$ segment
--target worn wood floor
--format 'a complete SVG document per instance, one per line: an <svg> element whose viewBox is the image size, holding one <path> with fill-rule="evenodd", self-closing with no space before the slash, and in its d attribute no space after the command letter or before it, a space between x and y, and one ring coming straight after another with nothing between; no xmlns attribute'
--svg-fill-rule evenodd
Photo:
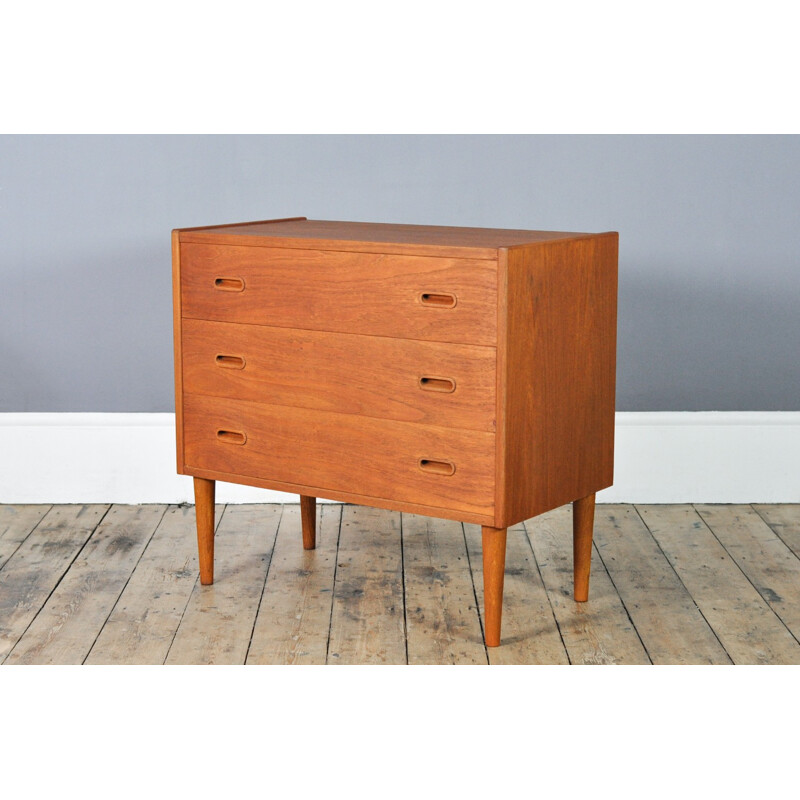
<svg viewBox="0 0 800 800"><path fill-rule="evenodd" d="M120 505L0 506L0 662L7 664L487 664L800 664L800 505L597 506L590 601L579 606L571 600L571 510L567 506L509 530L502 647L487 650L482 643L482 583L479 527L358 506L318 505L318 549L302 551L299 505L234 505L217 507L216 584L205 588L198 581L192 506Z"/></svg>

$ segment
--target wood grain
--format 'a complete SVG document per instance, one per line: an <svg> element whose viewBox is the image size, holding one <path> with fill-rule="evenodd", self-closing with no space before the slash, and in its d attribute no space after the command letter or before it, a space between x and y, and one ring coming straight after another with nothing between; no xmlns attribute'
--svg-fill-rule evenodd
<svg viewBox="0 0 800 800"><path fill-rule="evenodd" d="M195 503L196 533L198 547L200 583L204 585L213 584L214 572L215 515L215 481L202 478L196 476L193 480Z"/></svg>
<svg viewBox="0 0 800 800"><path fill-rule="evenodd" d="M173 303L173 340L176 434L176 455L177 473L183 474L183 373L182 350L181 257L179 231L172 230L172 281Z"/></svg>
<svg viewBox="0 0 800 800"><path fill-rule="evenodd" d="M92 644L100 633L140 557L166 510L164 505L114 505L108 512L74 562L8 657L6 664L82 664L88 654Z"/></svg>
<svg viewBox="0 0 800 800"><path fill-rule="evenodd" d="M618 235L336 222L293 219L179 230L175 242L179 285L176 366L181 372L180 469L203 481L225 480L411 512L483 524L486 538L486 642L497 644L503 588L499 531L571 500L588 510L588 498L613 480L614 403ZM585 599L591 554L591 520L576 527L576 598Z"/></svg>
<svg viewBox="0 0 800 800"><path fill-rule="evenodd" d="M463 531L460 523L411 514L402 514L403 569L406 612L408 657L409 664L487 664L487 657Z"/></svg>
<svg viewBox="0 0 800 800"><path fill-rule="evenodd" d="M634 507L621 505L597 505L595 519L594 542L611 579L634 624L653 664L730 664L731 660L693 598L655 541ZM659 511L654 507L654 516Z"/></svg>
<svg viewBox="0 0 800 800"><path fill-rule="evenodd" d="M342 514L327 663L332 664L407 664L404 617L400 514L368 508L345 506Z"/></svg>
<svg viewBox="0 0 800 800"><path fill-rule="evenodd" d="M507 281L500 281L507 294L499 300L507 315L505 337L498 345L505 383L504 406L498 409L498 425L505 435L505 461L497 476L503 479L501 503L497 510L496 527L511 525L605 488L613 482L618 234L605 234L576 240L509 249L505 255Z"/></svg>
<svg viewBox="0 0 800 800"><path fill-rule="evenodd" d="M26 538L0 572L0 663L4 660L34 619L108 510L109 505L66 505L52 507L36 527L35 534Z"/></svg>
<svg viewBox="0 0 800 800"><path fill-rule="evenodd" d="M325 664L333 598L334 580L342 505L322 504L318 508L319 522L316 548L311 552L300 547L301 513L299 506L285 506L247 657L247 664Z"/></svg>
<svg viewBox="0 0 800 800"><path fill-rule="evenodd" d="M193 395L185 395L186 466L193 475L195 467L212 472L264 477L285 482L324 487L320 492L302 491L298 494L327 497L325 489L353 490L367 495L492 515L493 507L494 438L492 434L324 412ZM441 459L456 464L454 476L432 475L420 469L420 459ZM232 444L217 437L220 430L245 434L245 445Z"/></svg>
<svg viewBox="0 0 800 800"><path fill-rule="evenodd" d="M166 659L166 664L244 664L271 557L282 510L281 505L228 505L216 530L216 581L210 586L195 585Z"/></svg>
<svg viewBox="0 0 800 800"><path fill-rule="evenodd" d="M16 551L43 518L47 512L51 509L51 505L1 505L0 510L0 569Z"/></svg>
<svg viewBox="0 0 800 800"><path fill-rule="evenodd" d="M183 321L183 379L185 392L414 422L487 431L495 431L495 348L368 336L188 319ZM426 376L453 378L457 387L454 392L426 391L419 383ZM244 368L237 369L218 366L217 357L222 354L244 358Z"/></svg>
<svg viewBox="0 0 800 800"><path fill-rule="evenodd" d="M800 505L796 504L760 504L752 506L756 511L795 555L800 559Z"/></svg>
<svg viewBox="0 0 800 800"><path fill-rule="evenodd" d="M388 510L424 514L440 518L468 522L481 525L493 522L493 516L449 508L432 506L364 495L351 491L342 491L307 485L222 472L218 470L207 470L197 467L192 467L192 474L203 477L291 493L309 495L345 503L371 506Z"/></svg>
<svg viewBox="0 0 800 800"><path fill-rule="evenodd" d="M152 537L84 663L109 665L118 664L163 664L197 579L198 571L194 508L186 505L169 507ZM216 521L220 520L225 506L219 505L215 508Z"/></svg>
<svg viewBox="0 0 800 800"><path fill-rule="evenodd" d="M300 499L302 530L302 541L304 550L313 550L316 546L317 518L316 509L316 498L312 496L301 495Z"/></svg>
<svg viewBox="0 0 800 800"><path fill-rule="evenodd" d="M800 605L795 596L800 585L800 561L792 551L749 505L697 505L695 509L740 569L796 639L800 639Z"/></svg>
<svg viewBox="0 0 800 800"><path fill-rule="evenodd" d="M318 550L305 552L300 543L299 506L286 506L269 568L262 559L269 548L270 524L261 506L219 535L217 587L198 587L193 508L169 507L97 637L96 626L66 622L39 653L43 663L51 663L62 633L72 639L69 648L90 650L85 664L158 664L163 662L185 612L187 662L193 648L198 661L247 659L249 663L322 663L331 624L334 572L347 573L335 559L340 506L321 504ZM567 652L571 663L647 663L636 633L640 633L657 663L730 663L688 590L632 506L598 506L590 601L578 605L572 599L571 511L568 505L526 522L527 543L519 525L508 532L502 646L488 650L491 663L566 663ZM452 524L411 516L400 516L352 506L347 513L352 535L343 555L368 542L370 570L352 569L352 574L370 575L368 593L340 599L338 630L346 632L348 659L357 663L360 653L387 653L381 631L359 622L363 610L378 609L392 651L402 664L403 597L406 601L408 659L413 663L474 663L482 636L468 620L483 599L480 528L465 526L476 592L464 588L463 541ZM669 506L648 507L651 525L664 528L663 545L673 558L670 531L680 549L676 565L705 613L715 607L732 639L744 633L738 649L753 651L753 637L763 636L765 618L782 625L774 611L793 613L800 602L800 585L794 580L793 558L750 513L747 507L699 506L704 518L683 507L675 520ZM65 587L80 585L71 570L87 577L86 560L94 534L106 536L109 531L87 507L55 505L39 522L0 571L0 642L8 653L9 631L36 633L38 616L50 614L58 597L65 599ZM757 507L788 540L798 525L798 505ZM101 552L107 553L112 571L120 567L122 552L94 544L93 569L103 574ZM191 596L229 584L230 591L201 607L187 607ZM76 605L66 616L85 616L93 601L89 593L71 592ZM773 645L770 663L800 664L795 647L779 652ZM402 579L381 557L400 560ZM704 543L699 552L690 546L699 530ZM17 517L0 506L0 520ZM31 651L25 662L40 663ZM609 579L603 559L607 562L616 585ZM263 591L256 621L260 585ZM684 568L696 572L691 581Z"/></svg>
<svg viewBox="0 0 800 800"><path fill-rule="evenodd" d="M735 663L742 664L800 663L800 646L748 580L691 506L646 506L638 506L642 517L702 613Z"/></svg>
<svg viewBox="0 0 800 800"><path fill-rule="evenodd" d="M495 309L497 271L494 261L348 253L325 251L190 244L181 243L181 299L183 316L200 319L308 329L492 346L496 344ZM458 297L454 308L429 307L420 303L420 295L429 292L452 292ZM234 277L244 280L244 291L220 291L214 287L216 278Z"/></svg>
<svg viewBox="0 0 800 800"><path fill-rule="evenodd" d="M574 582L574 598L576 602L583 602L588 601L592 550L594 516L595 508L595 494L578 499L573 502L573 560Z"/></svg>
<svg viewBox="0 0 800 800"><path fill-rule="evenodd" d="M501 643L501 627L503 604L503 594L507 532L505 528L496 528L489 526L482 526L482 551L484 594L484 639L487 647L498 647Z"/></svg>
<svg viewBox="0 0 800 800"><path fill-rule="evenodd" d="M373 223L302 219L276 222L270 221L207 227L203 229L182 229L181 240L185 242L218 242L292 248L309 248L356 251L485 258L495 258L497 248L542 241L579 237L587 234L565 232Z"/></svg>
<svg viewBox="0 0 800 800"><path fill-rule="evenodd" d="M507 532L505 573L503 602L504 606L502 640L501 646L488 648L489 664L568 664L568 658L539 572L522 524L510 527ZM474 525L464 525L475 589L484 621L486 616L483 608L484 586L482 560L481 529Z"/></svg>
<svg viewBox="0 0 800 800"><path fill-rule="evenodd" d="M651 663L628 614L596 550L592 550L592 593L589 603L576 603L573 598L572 510L569 504L525 522L525 527L571 664L647 664Z"/></svg>

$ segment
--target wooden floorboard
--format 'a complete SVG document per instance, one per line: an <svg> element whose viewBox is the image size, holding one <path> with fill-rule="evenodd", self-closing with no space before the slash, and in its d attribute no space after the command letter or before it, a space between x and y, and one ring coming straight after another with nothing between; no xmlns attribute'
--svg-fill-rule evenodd
<svg viewBox="0 0 800 800"><path fill-rule="evenodd" d="M696 510L737 565L765 601L793 635L796 640L800 640L800 605L797 601L797 592L800 585L800 560L757 513L753 508L747 505L697 505Z"/></svg>
<svg viewBox="0 0 800 800"><path fill-rule="evenodd" d="M145 550L118 601L86 659L86 664L162 664L166 658L198 577L197 551L194 507L185 505L169 507ZM219 504L216 508L217 523L221 518L224 506Z"/></svg>
<svg viewBox="0 0 800 800"><path fill-rule="evenodd" d="M651 664L646 651L596 549L593 553L590 580L590 602L576 603L573 598L572 542L572 508L567 506L527 521L526 528L563 641L572 664Z"/></svg>
<svg viewBox="0 0 800 800"><path fill-rule="evenodd" d="M633 506L619 505L598 505L596 509L594 539L598 552L653 664L729 664L729 656L699 609L688 589L679 577ZM653 507L652 518L657 520L660 507Z"/></svg>
<svg viewBox="0 0 800 800"><path fill-rule="evenodd" d="M509 528L507 538L501 646L487 649L490 664L569 664L568 657L524 527L522 524ZM476 525L464 525L479 606L483 616L483 576L481 546L481 527Z"/></svg>
<svg viewBox="0 0 800 800"><path fill-rule="evenodd" d="M4 661L40 611L108 510L109 505L62 505L52 507L0 570L0 663Z"/></svg>
<svg viewBox="0 0 800 800"><path fill-rule="evenodd" d="M775 533L798 558L800 558L800 504L770 505L752 505L754 509L771 528Z"/></svg>
<svg viewBox="0 0 800 800"><path fill-rule="evenodd" d="M343 509L336 570L327 662L331 664L407 664L405 633L402 564L401 525L400 513L365 507L346 505Z"/></svg>
<svg viewBox="0 0 800 800"><path fill-rule="evenodd" d="M316 549L307 552L302 546L302 529L299 505L285 506L247 658L247 664L325 664L326 660L342 506L337 504L318 504L317 509L317 526Z"/></svg>
<svg viewBox="0 0 800 800"><path fill-rule="evenodd" d="M112 507L97 527L66 574L7 658L8 664L82 664L99 635L142 553L166 510L164 505L123 505Z"/></svg>
<svg viewBox="0 0 800 800"><path fill-rule="evenodd" d="M0 569L16 551L52 507L48 505L2 505L0 509Z"/></svg>
<svg viewBox="0 0 800 800"><path fill-rule="evenodd" d="M214 586L199 585L195 520L193 506L0 505L0 660L5 664L500 664L800 664L800 505L597 505L589 602L573 601L571 508L566 506L509 529L501 647L485 648L482 637L483 594L480 526L353 505L318 504L317 550L303 551L299 505L218 505Z"/></svg>
<svg viewBox="0 0 800 800"><path fill-rule="evenodd" d="M166 659L166 664L243 664L246 658L258 608L260 602L283 509L280 504L227 505L216 531L214 584L205 586L196 582Z"/></svg>
<svg viewBox="0 0 800 800"><path fill-rule="evenodd" d="M800 664L800 646L785 626L753 586L692 506L684 505L638 507L645 522L730 657L737 664Z"/></svg>
<svg viewBox="0 0 800 800"><path fill-rule="evenodd" d="M406 612L408 659L410 664L488 664L487 653L484 643L478 607L462 525L454 521L409 514L402 514L403 565Z"/></svg>

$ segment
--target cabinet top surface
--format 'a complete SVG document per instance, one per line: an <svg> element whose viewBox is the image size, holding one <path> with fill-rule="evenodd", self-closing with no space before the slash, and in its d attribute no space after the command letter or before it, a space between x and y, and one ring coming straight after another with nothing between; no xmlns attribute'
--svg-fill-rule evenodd
<svg viewBox="0 0 800 800"><path fill-rule="evenodd" d="M571 239L595 234L572 232L395 224L318 220L298 218L284 220L253 222L178 230L182 241L231 242L281 247L301 247L330 246L338 242L345 249L355 249L358 244L395 246L405 249L457 249L490 250L560 239Z"/></svg>

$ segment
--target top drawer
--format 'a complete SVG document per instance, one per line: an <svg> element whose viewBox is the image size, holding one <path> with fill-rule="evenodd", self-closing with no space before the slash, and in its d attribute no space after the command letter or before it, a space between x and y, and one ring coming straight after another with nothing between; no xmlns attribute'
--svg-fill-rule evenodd
<svg viewBox="0 0 800 800"><path fill-rule="evenodd" d="M488 345L496 345L497 311L497 263L489 260L432 257L183 243L180 247L181 292L182 316L192 318L439 341Z"/></svg>

